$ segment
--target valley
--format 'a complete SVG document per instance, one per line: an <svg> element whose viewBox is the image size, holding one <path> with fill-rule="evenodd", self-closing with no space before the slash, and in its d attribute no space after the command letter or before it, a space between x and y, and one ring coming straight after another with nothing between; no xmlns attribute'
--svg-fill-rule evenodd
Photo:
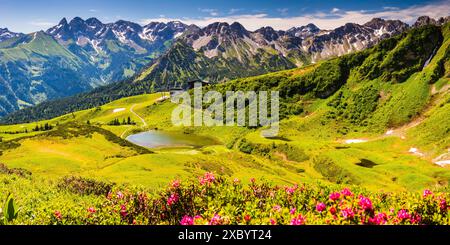
<svg viewBox="0 0 450 245"><path fill-rule="evenodd" d="M312 23L287 30L275 30L269 26L250 31L237 22L230 24L223 22L215 22L203 27L184 24L178 21L165 23L153 22L143 26L132 22L120 20L114 23L102 23L97 18L82 19L77 17L69 21L62 19L59 24L44 31L29 34L13 33L6 29L0 45L0 57L4 57L0 72L0 87L6 92L0 99L0 121L5 124L48 119L74 111L92 107L124 97L167 90L173 87L186 87L189 80L200 78L215 83L308 65L368 48L385 39L407 31L410 27L401 21L376 18L362 25L353 23L348 23L333 30L321 30ZM438 24L444 23L447 19L434 20L425 16L418 24L432 22ZM64 77L53 76L51 72L61 68L62 64L64 69L57 73L67 75ZM43 45L55 47L47 50L39 49ZM15 70L18 65L25 68ZM25 108L29 110L17 110Z"/></svg>
<svg viewBox="0 0 450 245"><path fill-rule="evenodd" d="M361 77L368 64L381 52L388 52L384 57L390 57L388 53L397 52L412 37L419 43L421 38L428 39L429 35L421 36L415 31L403 36L398 45L384 47L389 41L366 51L313 66L231 81L214 87L219 91L233 85L234 89L252 90L247 86L261 85L273 79L282 79L276 83L262 86L280 86L280 94L297 89L294 79L287 88L282 81L290 77L299 81L314 74L320 74L322 67L329 68L360 56L366 57L359 63L360 69L352 68L347 80L331 97L321 98L321 90L299 92L310 99L308 104L300 96L298 102L289 101L291 105L302 104L302 112L296 116L287 112L281 122L279 138L267 139L260 136L261 129L252 129L244 127L175 127L170 123L171 112L176 105L167 100L162 100L163 93L147 94L124 98L98 107L68 114L60 117L35 123L1 126L0 131L4 142L15 142L13 149L1 151L0 161L11 167L28 169L36 175L57 176L72 174L157 188L173 178L186 177L206 171L214 171L231 178L235 177L247 181L251 178L264 178L278 183L291 184L299 182L314 182L318 180L329 182L359 185L373 190L400 191L404 190L413 191L429 187L447 186L450 179L449 166L439 166L432 160L448 151L449 123L442 118L449 113L448 72L448 66L435 84L430 84L428 74L435 72L436 65L443 61L448 63L448 24L442 28L445 37L440 48L427 67L411 73L410 77L400 83L383 83L376 79L357 82L356 78ZM218 143L210 146L152 149L153 153L141 155L119 144L132 134L150 130L179 133L197 137L212 136ZM101 133L86 133L81 130L85 128L99 128L111 132L118 138L111 142ZM32 131L35 126L46 123L56 126L54 130L40 134ZM117 118L119 122L128 117L137 124L112 126L107 123ZM63 128L74 123L74 129L80 136L65 135ZM10 132L25 130L31 133L6 134ZM357 165L361 161L371 162L371 166ZM77 145L83 145L92 150L79 150ZM425 27L419 31L428 32L436 29ZM356 108L352 106L353 101L362 99ZM369 100L371 92L376 94L375 100ZM99 150L89 144L103 146ZM86 137L95 139L86 144ZM311 92L317 94L318 98L311 97ZM48 145L52 145L52 151L46 150ZM362 91L366 98L358 97ZM377 107L371 107L373 102L378 103Z"/></svg>
<svg viewBox="0 0 450 245"><path fill-rule="evenodd" d="M90 92L28 108L5 117L0 129L0 200L6 199L6 193L13 193L19 204L27 210L16 223L75 224L194 224L199 214L199 224L304 224L305 220L313 224L441 224L448 224L448 191L450 180L450 119L450 22L439 24L425 24L387 36L364 48L315 61L310 60L297 67L294 60L276 54L280 66L256 71L239 63L227 63L225 58L235 53L226 47L210 50L211 45L200 46L199 39L215 40L207 35L226 33L225 37L241 37L236 39L222 39L222 44L243 42L240 38L257 36L259 32L247 32L237 24L228 25L216 23L202 29L193 27L148 68L132 79L97 88ZM218 79L204 91L280 91L280 131L277 137L266 138L260 133L265 127L212 126L189 127L173 126L171 119L172 110L177 106L166 95L151 88L167 86L160 80L164 70L177 77L176 81L188 82L192 74L199 75L203 69L191 69L190 65L203 67L205 77ZM233 67L221 67L216 64L233 64L250 72L225 78L214 72L219 70L227 74ZM177 61L185 61L190 64L186 70L179 69ZM321 215L323 206L335 208L333 213ZM348 213L358 208L361 221ZM386 214L385 218L374 213L375 209ZM377 20L361 28L373 28ZM335 215L337 207L341 212L338 219ZM308 25L309 31L321 32ZM402 25L397 22L388 22L392 25Z"/></svg>

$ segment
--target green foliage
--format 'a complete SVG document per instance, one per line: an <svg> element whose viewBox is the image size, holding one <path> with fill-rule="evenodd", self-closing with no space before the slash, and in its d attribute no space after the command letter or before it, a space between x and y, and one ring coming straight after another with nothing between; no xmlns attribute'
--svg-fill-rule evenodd
<svg viewBox="0 0 450 245"><path fill-rule="evenodd" d="M105 196L111 191L115 184L113 183L108 183L91 179L81 177L69 176L65 176L58 184L58 189L65 189L71 192L82 195L101 195Z"/></svg>
<svg viewBox="0 0 450 245"><path fill-rule="evenodd" d="M19 211L14 202L14 199L11 194L8 194L2 211L3 215L3 217L4 218L0 217L6 221L6 223L11 222L15 219L17 218L18 214Z"/></svg>
<svg viewBox="0 0 450 245"><path fill-rule="evenodd" d="M36 125L35 128L34 127L32 131L36 132L41 131L47 131L52 130L54 126L53 126L48 123L43 124L45 125Z"/></svg>
<svg viewBox="0 0 450 245"><path fill-rule="evenodd" d="M450 114L450 95L448 95L429 112L425 115L427 116L421 124L414 128L413 127L409 133L416 144L429 149L436 150L446 151L450 142L450 123L448 123L448 117Z"/></svg>
<svg viewBox="0 0 450 245"><path fill-rule="evenodd" d="M367 121L364 120L369 117L375 110L377 108L380 96L379 93L379 88L371 84L370 85L364 86L351 92L345 91L339 91L330 101L327 105L335 109L328 114L328 118L345 121L348 121L353 124L367 126Z"/></svg>
<svg viewBox="0 0 450 245"><path fill-rule="evenodd" d="M312 160L314 169L318 171L320 173L328 180L335 183L342 184L357 184L358 182L349 172L338 165L330 158L326 156L315 156Z"/></svg>
<svg viewBox="0 0 450 245"><path fill-rule="evenodd" d="M5 164L1 163L0 164L0 173L5 174L13 175L11 174L17 175L21 177L29 177L33 174L31 172L25 169L21 168L8 168Z"/></svg>
<svg viewBox="0 0 450 245"><path fill-rule="evenodd" d="M380 65L380 71L383 73L379 76L385 81L402 82L407 79L410 75L422 68L425 62L440 45L442 41L442 36L439 27L430 25L419 28L412 29L408 34L386 57Z"/></svg>
<svg viewBox="0 0 450 245"><path fill-rule="evenodd" d="M5 133L0 144L1 160L9 165L0 168L4 180L0 182L0 193L12 189L18 203L27 211L12 223L38 224L133 224L178 224L184 216L201 215L200 223L210 223L215 214L220 215L219 222L226 224L268 224L272 218L279 224L288 224L301 213L310 224L345 224L368 223L378 212L387 214L386 224L448 224L448 211L440 208L442 194L437 192L433 198L424 199L414 192L404 193L399 191L414 191L433 186L447 187L450 179L448 170L433 164L429 161L447 150L449 143L448 104L448 44L445 34L441 46L434 38L434 28L423 28L419 30L430 35L414 37L407 33L382 42L370 49L306 67L267 74L255 77L242 78L204 88L222 91L248 90L261 91L279 90L281 95L281 108L280 137L264 138L259 135L261 129L248 128L212 127L178 128L170 125L170 112L175 106L168 102L154 102L161 94L146 95L127 98L99 107L102 103L117 98L103 93L103 88L94 93L76 98L72 109L81 108L92 102L93 109L74 113L48 121L50 126L60 121L52 130L37 134L33 132L12 136ZM105 124L112 120L121 124L128 115L137 120L128 109L135 105L134 110L146 120L148 127L202 135L214 135L227 144L194 149L157 149L155 154L144 148L136 146L118 137L143 129L137 125L112 127ZM285 188L264 183L245 185L231 183L218 177L208 185L192 182L182 186L180 192L171 189L161 190L161 185L169 178L186 178L209 171L246 180L250 178L263 176L279 184L291 184L299 180L305 183L295 195L287 196ZM371 192L354 187L355 198L344 198L342 207L329 200L329 194L346 187L329 183L356 184L378 192ZM157 88L153 82L145 80L109 87L109 91L121 91L122 95ZM361 194L373 200L375 213L362 211L356 197ZM130 187L111 186L104 179L118 183L138 183L152 189L147 192L137 191ZM434 42L435 46L424 49L425 54L405 51L423 42ZM62 176L80 173L81 177L69 177L54 183L55 179L36 181L35 176ZM64 101L52 105L44 114L58 113L68 108ZM6 133L32 128L35 124L3 126ZM416 57L412 59L406 58L402 67L396 66L397 56L405 52ZM353 209L355 216L351 221L338 215L347 208ZM314 211L318 201L327 205L327 212L322 214ZM54 152L48 153L39 145L43 142L57 146ZM21 178L19 167L33 171L33 177ZM176 205L168 205L167 201L174 192L178 194ZM397 215L403 209L411 216L407 219L398 219ZM367 139L364 143L347 144L346 139ZM418 147L424 156L407 152L412 147ZM94 145L92 152L80 146L80 142ZM437 49L436 54L427 66L421 66L431 55ZM328 211L332 206L337 209L337 220ZM391 136L384 134L389 127L395 127ZM124 112L112 113L114 108L125 108ZM281 206L281 213L271 210L277 205ZM394 80L384 75L397 72ZM295 207L297 211L293 217L288 211ZM413 120L416 125L400 127ZM392 193L379 192L380 189L396 192ZM34 158L28 157L29 153L39 155ZM325 184L312 184L319 179ZM120 189L123 198L116 198ZM417 221L416 214L420 215L422 221ZM251 220L242 219L250 214ZM443 189L444 197L449 190Z"/></svg>
<svg viewBox="0 0 450 245"><path fill-rule="evenodd" d="M81 195L69 192L63 189L55 189L54 185L43 182L30 182L22 186L28 188L33 184L37 188L45 189L45 192L34 192L40 198L22 199L21 212L17 217L17 208L13 210L17 218L10 223L22 224L109 225L115 224L162 225L218 225L239 224L264 225L335 224L396 225L448 225L450 221L449 206L450 196L447 190L425 190L423 194L407 192L393 193L381 192L373 193L356 186L323 184L321 183L280 186L263 181L252 179L249 184L243 184L238 178L232 181L208 172L198 178L185 181L175 180L166 187L157 192L151 193L129 186L123 186L115 188L105 196ZM0 182L0 188L4 188L4 182Z"/></svg>
<svg viewBox="0 0 450 245"><path fill-rule="evenodd" d="M130 117L127 117L127 119L124 119L120 120L117 118L114 119L109 122L108 121L108 125L113 126L130 125L136 125L136 121L135 123Z"/></svg>
<svg viewBox="0 0 450 245"><path fill-rule="evenodd" d="M20 146L20 143L17 142L17 140L13 140L11 141L1 142L0 147L0 156L1 156L3 151L7 150L14 149Z"/></svg>
<svg viewBox="0 0 450 245"><path fill-rule="evenodd" d="M281 144L258 144L252 143L244 138L239 141L237 148L242 152L248 154L256 154L261 156L270 157L276 154L281 154L286 156L286 160L301 162L308 160L309 158L302 149L288 144L289 143Z"/></svg>
<svg viewBox="0 0 450 245"><path fill-rule="evenodd" d="M389 94L387 94L384 103L380 103L376 112L373 113L373 118L370 123L374 128L379 127L397 127L410 121L418 115L424 108L429 101L430 95L429 80L425 80L424 73L416 73L410 77L407 81L401 84L397 84L392 87Z"/></svg>

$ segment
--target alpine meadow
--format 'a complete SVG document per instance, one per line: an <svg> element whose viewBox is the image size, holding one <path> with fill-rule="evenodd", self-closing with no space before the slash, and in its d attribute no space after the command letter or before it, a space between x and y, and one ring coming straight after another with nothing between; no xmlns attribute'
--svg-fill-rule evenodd
<svg viewBox="0 0 450 245"><path fill-rule="evenodd" d="M283 30L273 27L250 28L246 22L213 21L201 24L185 19L144 23L120 20L105 24L96 18L64 18L46 30L26 34L0 29L0 225L330 225L450 225L450 16L422 16L411 21L375 17L369 21L339 25L334 28L322 28L325 22L305 23ZM203 83L202 92L220 94L225 101L227 91L279 92L279 130L276 136L268 137L262 132L270 126L250 125L179 126L173 123L172 114L178 105L171 100L180 92L194 101L195 93L193 83ZM244 98L244 115L250 115L252 101ZM269 114L273 117L275 101L273 97L267 103ZM213 102L204 99L199 108L206 112ZM226 109L221 114L239 117ZM194 121L195 112L187 120ZM259 116L263 107L258 103Z"/></svg>

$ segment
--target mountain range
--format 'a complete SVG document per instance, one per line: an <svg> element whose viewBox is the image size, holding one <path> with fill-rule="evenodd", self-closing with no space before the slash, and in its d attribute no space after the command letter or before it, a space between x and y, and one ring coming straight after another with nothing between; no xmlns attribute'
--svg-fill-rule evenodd
<svg viewBox="0 0 450 245"><path fill-rule="evenodd" d="M381 40L403 32L408 29L408 25L400 21L375 19L363 25L350 23L333 30L322 30L313 24L290 29L286 31L277 31L270 27L264 27L252 32L247 30L240 23L213 23L203 28L195 26L189 26L183 34L175 42L166 53L152 63L149 69L143 71L137 79L139 81L150 81L150 86L162 88L176 86L185 86L187 80L200 78L213 82L221 82L240 77L250 76L302 66L364 49L372 46Z"/></svg>
<svg viewBox="0 0 450 245"><path fill-rule="evenodd" d="M0 115L28 106L40 103L46 100L63 97L87 91L93 88L129 77L142 68L170 46L171 41L185 30L186 25L179 22L159 23L150 23L144 26L125 21L118 21L114 23L104 24L95 18L84 20L77 17L68 22L64 17L59 24L47 30L28 34L10 32L8 29L0 29L0 89L2 93L0 97Z"/></svg>
<svg viewBox="0 0 450 245"><path fill-rule="evenodd" d="M397 20L374 19L362 25L349 23L333 30L322 30L313 24L297 27L284 31L275 30L269 26L253 31L246 30L240 23L213 23L203 28L193 25L188 26L180 22L158 23L154 22L144 26L125 21L104 24L94 18L85 20L75 18L69 22L65 19L45 32L39 32L27 35L4 31L0 36L4 37L0 43L0 88L6 91L0 98L0 116L21 108L40 103L46 100L73 95L106 84L123 79L122 81L99 87L91 92L75 96L59 102L44 103L37 107L15 113L2 121L6 122L47 118L83 108L96 106L121 97L167 89L171 87L185 87L188 80L199 78L214 82L222 82L236 78L250 76L307 65L370 47L389 37L402 33L411 28L406 24ZM448 17L435 20L428 17L420 17L413 27L429 24L439 25L448 21ZM55 109L50 105L59 105ZM55 46L48 50L49 45Z"/></svg>

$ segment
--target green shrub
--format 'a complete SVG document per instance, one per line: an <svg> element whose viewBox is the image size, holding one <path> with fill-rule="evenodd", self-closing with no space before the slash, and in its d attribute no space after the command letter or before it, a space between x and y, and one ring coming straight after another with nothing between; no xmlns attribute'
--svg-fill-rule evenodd
<svg viewBox="0 0 450 245"><path fill-rule="evenodd" d="M58 185L57 185L59 189L64 189L77 194L84 195L101 195L106 196L112 189L115 184L113 183L107 183L81 177L70 176L66 176L59 181Z"/></svg>

